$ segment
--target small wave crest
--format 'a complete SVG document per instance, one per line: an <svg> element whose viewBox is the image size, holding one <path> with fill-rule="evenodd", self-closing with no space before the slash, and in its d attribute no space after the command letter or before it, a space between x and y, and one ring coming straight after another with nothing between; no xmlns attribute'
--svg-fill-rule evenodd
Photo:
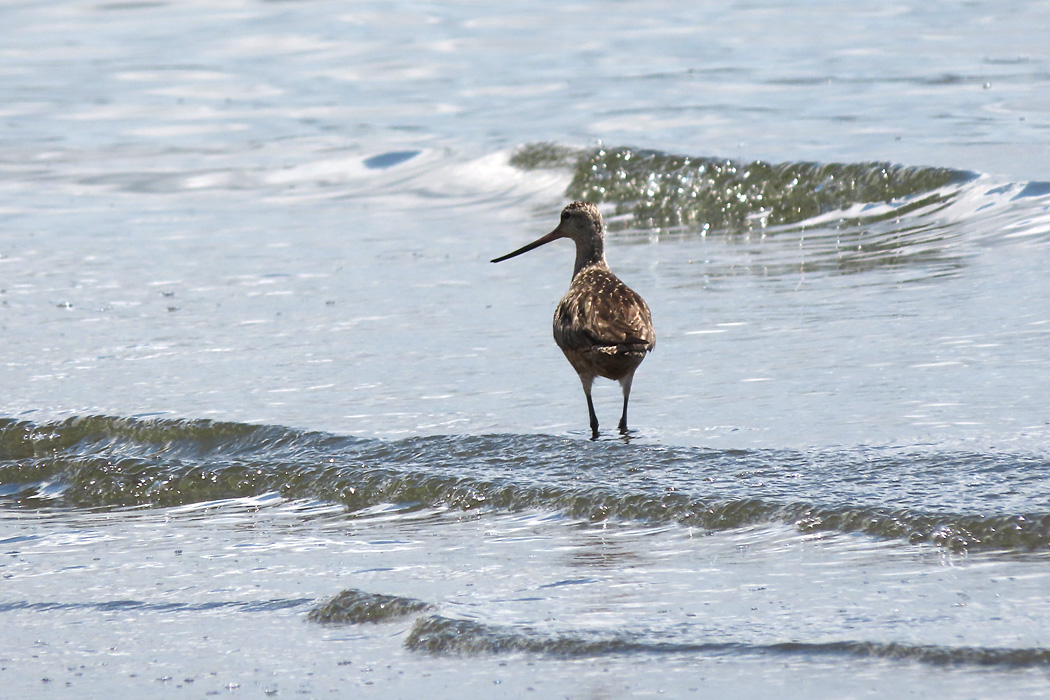
<svg viewBox="0 0 1050 700"><path fill-rule="evenodd" d="M759 643L728 639L716 641L691 639L690 628L679 628L675 634L622 631L614 633L575 629L571 632L542 632L526 626L499 625L473 620L425 613L436 606L424 601L354 589L345 591L309 611L306 621L323 624L374 624L417 617L402 644L410 651L435 655L494 655L512 653L571 658L587 658L629 654L728 655L872 658L916 662L942 666L967 666L1013 668L1044 667L1050 665L1050 649L959 646L854 640L812 641L791 641Z"/></svg>
<svg viewBox="0 0 1050 700"><path fill-rule="evenodd" d="M773 522L791 524L802 532L843 532L965 550L1044 552L1050 550L1050 508L1031 508L1049 502L1050 461L1041 456L840 452L747 451L595 444L544 436L454 436L385 441L290 430L282 427L196 421L87 417L40 425L0 419L0 503L23 508L54 507L101 508L140 506L166 507L275 494L285 499L342 504L349 512L363 516L376 507L392 503L405 513L427 508L456 511L547 511L594 523L609 519L655 523L672 523L715 531ZM952 488L951 484L986 483L984 490Z"/></svg>
<svg viewBox="0 0 1050 700"><path fill-rule="evenodd" d="M375 593L354 589L349 589L342 592L310 611L307 616L307 621L324 624L347 624L380 623L404 618L422 612L431 606L419 600Z"/></svg>
<svg viewBox="0 0 1050 700"><path fill-rule="evenodd" d="M733 641L701 642L654 640L642 635L619 634L611 636L578 632L571 634L547 635L531 631L485 624L470 620L454 619L433 615L418 619L403 644L410 650L433 654L481 654L526 653L577 658L624 654L716 654L779 656L794 655L813 657L839 656L913 661L937 665L967 665L991 667L1037 667L1050 665L1050 648L1007 648L959 647L866 641L792 642L753 644Z"/></svg>

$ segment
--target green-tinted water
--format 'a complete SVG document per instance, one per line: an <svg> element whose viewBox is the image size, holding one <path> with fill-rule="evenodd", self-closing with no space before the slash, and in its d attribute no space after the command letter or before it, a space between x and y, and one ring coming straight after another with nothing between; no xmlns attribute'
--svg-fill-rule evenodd
<svg viewBox="0 0 1050 700"><path fill-rule="evenodd" d="M850 4L390 5L316 2L5 4L0 13L0 464L0 698L161 696L546 697L1044 697L1047 683L1048 444L1050 195L1047 179L1050 73L1045 6ZM638 371L632 396L633 434L590 441L580 384L550 338L550 317L572 271L569 245L553 245L501 267L486 261L551 229L567 199L596 199L609 221L609 263L652 307L660 345ZM620 410L616 386L595 387L603 426Z"/></svg>

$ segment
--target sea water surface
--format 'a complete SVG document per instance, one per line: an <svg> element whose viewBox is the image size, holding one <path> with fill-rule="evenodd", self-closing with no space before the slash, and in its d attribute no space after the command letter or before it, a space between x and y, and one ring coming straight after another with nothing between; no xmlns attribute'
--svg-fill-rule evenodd
<svg viewBox="0 0 1050 700"><path fill-rule="evenodd" d="M0 652L0 697L531 697L1040 698L1050 691L1050 56L1050 9L1043 3L609 3L69 2L0 2ZM580 384L550 337L550 318L572 272L572 246L564 241L496 266L488 261L548 232L569 200L594 200L606 215L610 266L651 305L659 341L636 375L627 437L615 432L620 390L608 382L595 386L602 436L592 443Z"/></svg>

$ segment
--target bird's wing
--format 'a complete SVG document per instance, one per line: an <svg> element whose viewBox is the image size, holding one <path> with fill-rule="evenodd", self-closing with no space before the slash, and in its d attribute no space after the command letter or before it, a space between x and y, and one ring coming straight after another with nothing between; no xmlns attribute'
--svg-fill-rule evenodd
<svg viewBox="0 0 1050 700"><path fill-rule="evenodd" d="M581 272L559 305L555 315L554 334L558 345L563 348L620 347L631 351L650 350L655 346L655 337L649 308L641 297L608 271L598 269Z"/></svg>

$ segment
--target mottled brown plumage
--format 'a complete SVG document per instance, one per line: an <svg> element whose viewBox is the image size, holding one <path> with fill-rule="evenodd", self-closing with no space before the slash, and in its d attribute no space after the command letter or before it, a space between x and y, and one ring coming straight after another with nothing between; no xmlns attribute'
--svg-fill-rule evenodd
<svg viewBox="0 0 1050 700"><path fill-rule="evenodd" d="M579 375L587 399L592 437L598 438L598 423L591 396L591 387L596 376L619 381L623 390L623 412L618 426L621 433L627 433L627 407L634 373L646 355L655 345L655 335L649 309L644 300L611 272L604 256L604 225L600 213L592 203L573 202L563 210L558 227L540 239L492 262L499 262L533 249L558 238L570 238L576 243L576 260L572 283L556 309L553 328L555 341Z"/></svg>

